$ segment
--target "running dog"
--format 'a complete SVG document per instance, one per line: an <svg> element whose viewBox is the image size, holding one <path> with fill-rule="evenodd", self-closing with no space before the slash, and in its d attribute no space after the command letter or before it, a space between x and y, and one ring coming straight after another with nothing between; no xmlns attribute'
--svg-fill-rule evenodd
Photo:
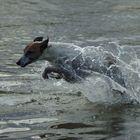
<svg viewBox="0 0 140 140"><path fill-rule="evenodd" d="M69 82L75 82L80 81L84 78L90 75L93 71L97 72L102 73L108 76L118 83L125 87L125 85L123 77L121 72L117 66L115 65L116 61L114 58L107 57L106 60L107 63L103 65L99 65L91 60L90 57L83 57L83 49L81 49L81 47L74 45L67 45L64 43L55 45L51 44L50 46L48 37L46 40L43 40L43 37L36 37L34 40L25 47L23 56L18 60L16 64L22 67L28 66L27 65L39 60L46 60L52 65L45 68L45 69L42 75L44 79L45 79L49 78L49 74L53 74L51 76L55 78L62 78Z"/></svg>

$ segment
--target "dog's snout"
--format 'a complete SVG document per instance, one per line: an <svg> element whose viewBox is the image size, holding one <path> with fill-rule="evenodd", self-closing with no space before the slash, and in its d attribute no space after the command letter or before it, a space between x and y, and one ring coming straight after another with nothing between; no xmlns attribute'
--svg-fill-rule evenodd
<svg viewBox="0 0 140 140"><path fill-rule="evenodd" d="M24 67L24 65L25 65L21 59L17 61L16 64L22 67Z"/></svg>
<svg viewBox="0 0 140 140"><path fill-rule="evenodd" d="M22 67L24 67L29 64L31 63L31 61L28 57L24 56L23 56L15 63L18 65Z"/></svg>
<svg viewBox="0 0 140 140"><path fill-rule="evenodd" d="M15 63L18 65L20 65L20 60Z"/></svg>

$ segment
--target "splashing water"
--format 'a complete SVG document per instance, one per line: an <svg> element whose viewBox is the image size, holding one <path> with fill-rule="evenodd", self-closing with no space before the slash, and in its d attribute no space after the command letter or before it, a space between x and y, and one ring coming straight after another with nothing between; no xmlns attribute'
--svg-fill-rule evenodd
<svg viewBox="0 0 140 140"><path fill-rule="evenodd" d="M95 102L103 102L114 103L123 102L138 101L138 103L140 99L139 95L140 87L139 89L140 84L140 80L139 73L140 73L139 69L140 65L138 65L139 59L136 53L138 48L136 48L125 46L120 46L118 43L114 42L109 42L109 44L105 47L104 45L96 47L92 46L85 48L85 56L92 56L94 60L99 59L97 60L101 62L99 63L103 63L105 59L105 57L110 56L115 58L116 60L116 65L118 66L122 73L122 75L124 79L126 87L125 88L121 85L116 82L109 77L106 76L102 74L97 73L99 74L94 73L91 77L88 77L84 83L85 87L87 87L86 90L83 90L86 96L90 101Z"/></svg>
<svg viewBox="0 0 140 140"><path fill-rule="evenodd" d="M125 82L125 88L123 85L119 84L109 77L103 74L97 72L93 72L90 76L85 79L83 79L81 83L70 84L61 79L61 80L57 81L54 80L50 82L47 82L48 83L47 90L66 92L81 92L86 96L88 100L95 103L95 102L100 103L108 103L112 104L117 103L129 103L133 101L139 102L140 100L139 94L140 88L140 77L139 75L140 71L139 58L137 54L137 49L140 49L137 47L120 46L118 42L110 42L107 44L103 44L96 46L96 47L92 45L80 49L83 53L83 57L90 57L93 61L97 61L100 65L104 63L105 63L105 57L110 56L108 57L112 57L116 59L116 64L120 69L122 73L123 78ZM74 45L69 43L65 43L65 45ZM43 82L45 82L42 86L43 88L46 83L46 81ZM55 43L60 45L61 45L60 41L59 43ZM64 43L61 44L64 45ZM45 87L44 90L46 90Z"/></svg>

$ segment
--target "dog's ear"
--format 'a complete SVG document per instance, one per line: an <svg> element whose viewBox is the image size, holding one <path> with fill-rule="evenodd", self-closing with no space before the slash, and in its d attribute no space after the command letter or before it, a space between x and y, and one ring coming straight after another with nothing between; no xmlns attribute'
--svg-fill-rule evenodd
<svg viewBox="0 0 140 140"><path fill-rule="evenodd" d="M33 40L34 42L38 41L42 41L43 39L43 37L37 37Z"/></svg>
<svg viewBox="0 0 140 140"><path fill-rule="evenodd" d="M47 39L42 42L41 45L41 49L42 51L48 47L49 37L47 37Z"/></svg>

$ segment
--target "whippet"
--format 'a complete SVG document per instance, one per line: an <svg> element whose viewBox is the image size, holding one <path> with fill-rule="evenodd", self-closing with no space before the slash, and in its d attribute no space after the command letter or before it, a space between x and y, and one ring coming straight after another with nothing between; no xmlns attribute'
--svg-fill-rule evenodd
<svg viewBox="0 0 140 140"><path fill-rule="evenodd" d="M23 56L20 58L16 64L21 66L22 67L28 66L27 65L39 60L46 60L52 65L45 68L45 69L42 75L44 79L45 79L49 78L48 74L53 73L59 74L55 76L53 74L52 77L58 78L62 78L69 82L73 82L80 81L84 78L90 75L93 71L97 72L102 73L108 76L118 83L125 87L125 83L121 72L118 67L115 66L115 64L116 60L111 58L112 59L106 57L107 63L106 65L101 65L101 66L91 60L90 57L83 57L83 50L78 46L71 44L73 45L58 44L60 45L50 45L49 42L49 38L43 41L43 37L36 37L34 40L25 47Z"/></svg>

